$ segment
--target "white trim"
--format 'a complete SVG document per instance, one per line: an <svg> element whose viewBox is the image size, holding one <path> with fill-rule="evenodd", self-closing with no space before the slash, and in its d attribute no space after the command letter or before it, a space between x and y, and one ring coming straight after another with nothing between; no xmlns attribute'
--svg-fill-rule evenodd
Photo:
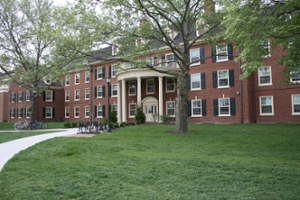
<svg viewBox="0 0 300 200"><path fill-rule="evenodd" d="M74 101L79 101L80 99L80 90L74 90ZM78 91L78 99L76 99L76 91Z"/></svg>
<svg viewBox="0 0 300 200"><path fill-rule="evenodd" d="M131 96L136 96L137 90L137 85L135 81L129 81L128 86L128 95ZM134 83L135 89L135 93L132 93L131 95L130 90L130 84L133 83Z"/></svg>
<svg viewBox="0 0 300 200"><path fill-rule="evenodd" d="M155 94L155 83L154 79L147 79L146 82L146 94ZM153 83L153 92L148 92L148 81L152 81Z"/></svg>
<svg viewBox="0 0 300 200"><path fill-rule="evenodd" d="M260 116L269 116L274 115L274 105L273 96L260 96L259 99L260 114ZM261 104L262 98L271 98L271 105L264 105L267 106L271 106L272 112L270 113L262 113L262 102Z"/></svg>
<svg viewBox="0 0 300 200"><path fill-rule="evenodd" d="M90 72L88 71L86 71L85 74L85 83L89 83L91 78L90 76ZM89 80L86 79L89 78ZM87 75L88 72L88 77Z"/></svg>
<svg viewBox="0 0 300 200"><path fill-rule="evenodd" d="M118 95L118 85L116 84L111 84L111 97L117 97ZM113 86L117 87L116 88L117 95L116 93L114 96L113 91L116 91L114 90L113 90Z"/></svg>
<svg viewBox="0 0 300 200"><path fill-rule="evenodd" d="M231 115L230 106L231 108L230 102L230 98L219 98L218 101L218 116L231 116ZM224 107L228 107L228 114L221 114L221 109L220 111L221 107L220 104L220 100L228 100L228 106L221 106Z"/></svg>
<svg viewBox="0 0 300 200"><path fill-rule="evenodd" d="M70 118L70 107L65 107L65 114L65 118ZM68 111L69 116L66 115L68 113L66 112L68 108L69 112Z"/></svg>
<svg viewBox="0 0 300 200"><path fill-rule="evenodd" d="M136 108L136 103L129 103L129 113L128 111L129 118L134 118L135 117L137 106ZM131 109L131 105L134 105L135 108L134 109L135 109L134 114L134 116L133 114L132 116L130 111L133 110Z"/></svg>
<svg viewBox="0 0 300 200"><path fill-rule="evenodd" d="M192 100L191 101L191 117L202 117L202 108L203 110L202 105L202 100L200 99L194 99ZM200 101L200 109L201 113L197 115L194 115L193 110L194 106L193 108L193 102L195 101Z"/></svg>
<svg viewBox="0 0 300 200"><path fill-rule="evenodd" d="M292 108L292 115L300 115L300 111L298 112L294 112L294 103L295 105L294 100L294 96L299 96L300 99L300 94L293 94L292 96L291 94ZM295 104L298 105L300 106L300 101L299 104Z"/></svg>
<svg viewBox="0 0 300 200"><path fill-rule="evenodd" d="M65 80L65 86L69 86L70 85L70 75L66 75ZM68 81L68 85L67 82L67 80ZM68 77L68 78L67 79L67 77ZM69 79L69 80L68 80L68 79Z"/></svg>
<svg viewBox="0 0 300 200"><path fill-rule="evenodd" d="M228 47L226 43L222 44L220 44L216 45L216 62L225 62L229 60L228 55ZM226 58L219 60L218 46L223 46L223 44L226 48L226 51L225 52L221 52L221 53L225 53Z"/></svg>
<svg viewBox="0 0 300 200"><path fill-rule="evenodd" d="M270 86L274 85L272 83L272 73L271 66L262 66L264 67L259 67L258 70L258 85L261 86ZM270 78L270 83L261 83L261 79L259 78L264 77L266 76L269 76ZM260 73L261 71L259 70L264 68L269 69L269 73L271 74L267 75L261 75Z"/></svg>
<svg viewBox="0 0 300 200"><path fill-rule="evenodd" d="M65 91L65 102L69 102L70 100L70 91ZM68 100L66 99L67 95L69 99ZM67 94L68 92L68 96Z"/></svg>
<svg viewBox="0 0 300 200"><path fill-rule="evenodd" d="M45 101L48 102L52 102L53 100L53 91L51 90L46 90L45 93ZM50 93L51 91L51 97L48 101L47 96L47 95L48 91Z"/></svg>
<svg viewBox="0 0 300 200"><path fill-rule="evenodd" d="M97 76L97 79L96 80L101 80L104 79L102 77L103 76L103 67L98 67L98 68L96 68L96 73L98 74L96 76ZM98 76L99 76L99 74L101 74L101 77L99 78ZM100 72L102 72L100 73Z"/></svg>
<svg viewBox="0 0 300 200"><path fill-rule="evenodd" d="M91 95L90 92L90 88L85 88L85 100L89 100ZM87 89L89 91L88 95L90 96L87 98Z"/></svg>
<svg viewBox="0 0 300 200"><path fill-rule="evenodd" d="M194 91L201 90L201 73L193 73L195 74L190 74L190 78L191 76L190 81L190 85L191 91ZM199 77L199 87L195 88L193 88L193 85L192 76L196 75L194 76L198 75Z"/></svg>
<svg viewBox="0 0 300 200"><path fill-rule="evenodd" d="M79 106L75 106L74 109L74 118L80 118L80 107ZM76 108L78 108L78 116L76 116Z"/></svg>
<svg viewBox="0 0 300 200"><path fill-rule="evenodd" d="M85 106L85 118L89 118L90 116L91 111L90 110L90 106ZM87 108L89 108L88 115L87 114Z"/></svg>
<svg viewBox="0 0 300 200"><path fill-rule="evenodd" d="M166 93L170 93L175 92L175 78L170 77L166 77L165 79L166 85L165 83L166 87ZM172 79L173 81L173 90L168 90L168 79Z"/></svg>
<svg viewBox="0 0 300 200"><path fill-rule="evenodd" d="M168 109L169 111L168 107L168 103L173 103L174 104L173 111L174 109L174 114L169 116L174 117L175 117L175 110L176 108L175 101L166 101L166 113L168 116Z"/></svg>
<svg viewBox="0 0 300 200"><path fill-rule="evenodd" d="M190 61L191 65L190 66L200 65L201 64L200 61L200 48L195 48L197 49L190 49ZM192 58L192 51L196 51L197 50L198 51L198 55L199 59L197 62L193 63L192 60L193 56Z"/></svg>
<svg viewBox="0 0 300 200"><path fill-rule="evenodd" d="M51 107L45 107L45 118L49 118L47 119L52 118L53 118L53 108ZM47 109L50 109L50 112L51 116L47 116Z"/></svg>
<svg viewBox="0 0 300 200"><path fill-rule="evenodd" d="M230 83L229 70L228 69L226 70L218 70L217 73L217 81L218 87L216 88L229 88L230 87ZM227 73L227 84L229 85L221 86L220 85L220 81L219 72L223 72L226 71ZM224 79L226 78L221 78Z"/></svg>
<svg viewBox="0 0 300 200"><path fill-rule="evenodd" d="M79 85L80 83L80 73L76 73L74 77L74 83L75 85ZM78 83L76 83L76 80L78 79ZM78 75L78 78L77 77Z"/></svg>

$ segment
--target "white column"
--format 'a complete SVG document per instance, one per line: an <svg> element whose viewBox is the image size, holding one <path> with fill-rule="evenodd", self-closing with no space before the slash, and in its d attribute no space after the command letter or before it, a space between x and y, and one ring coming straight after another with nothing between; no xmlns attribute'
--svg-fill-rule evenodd
<svg viewBox="0 0 300 200"><path fill-rule="evenodd" d="M158 79L159 83L159 116L163 115L163 77L159 77ZM159 118L159 122L161 122L160 117Z"/></svg>
<svg viewBox="0 0 300 200"><path fill-rule="evenodd" d="M141 100L142 102L141 95L141 77L138 77L137 80L137 105L140 106L141 106Z"/></svg>
<svg viewBox="0 0 300 200"><path fill-rule="evenodd" d="M117 105L118 105L117 107L118 111L117 109L118 116L116 117L118 117L118 121L119 123L122 122L122 118L120 117L122 117L121 113L122 113L121 109L123 106L121 104L121 93L120 81L117 82L118 90ZM125 92L123 91L121 92L123 93Z"/></svg>
<svg viewBox="0 0 300 200"><path fill-rule="evenodd" d="M127 121L126 118L127 113L126 112L126 108L127 107L126 103L127 105L126 100L126 81L124 80L122 80L122 122L126 122Z"/></svg>

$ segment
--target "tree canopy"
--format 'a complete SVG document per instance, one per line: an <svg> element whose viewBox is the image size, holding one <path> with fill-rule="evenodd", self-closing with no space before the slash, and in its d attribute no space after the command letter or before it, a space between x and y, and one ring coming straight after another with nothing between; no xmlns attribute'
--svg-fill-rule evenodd
<svg viewBox="0 0 300 200"><path fill-rule="evenodd" d="M300 5L298 0L233 0L227 1L221 1L222 7L221 12L223 13L224 17L222 24L226 29L223 34L223 38L234 43L238 49L240 53L237 59L244 62L243 67L244 72L243 77L247 77L259 67L263 66L263 59L266 55L279 53L274 51L268 52L265 46L268 38L273 50L276 47L280 47L285 54L277 60L277 64L282 65L285 67L284 71L286 75L286 81L289 82L289 77L291 72L300 73L299 67L300 55Z"/></svg>

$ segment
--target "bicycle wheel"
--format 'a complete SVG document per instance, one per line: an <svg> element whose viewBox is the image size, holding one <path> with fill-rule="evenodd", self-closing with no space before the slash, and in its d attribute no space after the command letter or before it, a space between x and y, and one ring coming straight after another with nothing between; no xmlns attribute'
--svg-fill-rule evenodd
<svg viewBox="0 0 300 200"><path fill-rule="evenodd" d="M18 130L18 124L16 122L14 125L14 130Z"/></svg>
<svg viewBox="0 0 300 200"><path fill-rule="evenodd" d="M42 125L42 129L47 129L48 127L47 123L43 123Z"/></svg>

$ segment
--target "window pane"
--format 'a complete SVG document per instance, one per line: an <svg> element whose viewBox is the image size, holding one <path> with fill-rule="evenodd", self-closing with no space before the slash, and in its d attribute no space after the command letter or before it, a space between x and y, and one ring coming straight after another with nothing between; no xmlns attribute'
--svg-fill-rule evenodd
<svg viewBox="0 0 300 200"><path fill-rule="evenodd" d="M272 113L272 106L262 106L262 113Z"/></svg>
<svg viewBox="0 0 300 200"><path fill-rule="evenodd" d="M293 103L296 104L300 104L300 95L298 96L293 96Z"/></svg>
<svg viewBox="0 0 300 200"><path fill-rule="evenodd" d="M300 105L294 105L294 112L296 113L300 113Z"/></svg>
<svg viewBox="0 0 300 200"><path fill-rule="evenodd" d="M220 110L220 114L229 114L229 108L227 107L221 107Z"/></svg>
<svg viewBox="0 0 300 200"><path fill-rule="evenodd" d="M270 83L270 76L262 76L264 77L260 77L260 82L261 84L266 83Z"/></svg>

